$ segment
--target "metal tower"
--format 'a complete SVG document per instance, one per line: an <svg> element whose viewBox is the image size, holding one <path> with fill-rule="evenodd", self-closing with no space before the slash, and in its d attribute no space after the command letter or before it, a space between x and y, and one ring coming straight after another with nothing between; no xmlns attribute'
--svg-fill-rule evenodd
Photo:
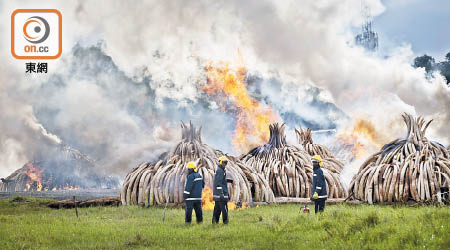
<svg viewBox="0 0 450 250"><path fill-rule="evenodd" d="M362 25L362 33L358 34L355 38L355 44L363 47L370 51L376 51L378 48L378 34L374 31L372 29L372 22L370 14L370 10L364 2L364 0L362 0L361 3L361 10L362 14L365 18L365 20L363 24Z"/></svg>

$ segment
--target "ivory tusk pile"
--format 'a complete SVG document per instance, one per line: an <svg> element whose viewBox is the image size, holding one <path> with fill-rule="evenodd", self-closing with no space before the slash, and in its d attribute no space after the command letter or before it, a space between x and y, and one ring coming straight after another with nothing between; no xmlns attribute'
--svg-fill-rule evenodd
<svg viewBox="0 0 450 250"><path fill-rule="evenodd" d="M121 202L125 205L137 204L147 206L166 204L167 198L169 203L180 204L183 202L182 195L184 190L187 173L185 165L190 161L194 161L197 165L198 170L205 180L205 185L212 189L215 170L217 166L218 158L224 154L203 143L201 139L201 127L197 129L190 123L187 127L183 122L181 126L182 132L182 139L168 152L164 158L154 163L150 163L146 162L133 169L127 175L121 190ZM232 156L226 156L229 160L226 169L229 176L233 178L233 183L228 184L231 201L238 202L273 202L275 198L273 193L263 175L258 173Z"/></svg>
<svg viewBox="0 0 450 250"><path fill-rule="evenodd" d="M272 189L275 196L305 198L311 197L311 190L313 174L313 168L310 155L305 151L295 146L287 144L284 132L284 124L280 125L276 123L269 126L270 134L270 138L268 143L250 150L248 154L241 156L240 160L254 169L259 173L262 173L264 177L269 183L270 188ZM339 178L339 174L328 169L323 169L327 184L329 198L341 198L346 196L346 191Z"/></svg>
<svg viewBox="0 0 450 250"><path fill-rule="evenodd" d="M449 151L442 145L436 142L429 141L425 136L425 133L432 120L427 122L421 117L415 118L411 115L406 113L402 115L407 127L407 135L406 139L397 139L383 146L380 151L375 153L366 160L361 166L357 175L354 176L350 184L349 192L352 197L369 203L398 202L413 200L417 202L436 201L441 202L441 187L450 187L450 162Z"/></svg>

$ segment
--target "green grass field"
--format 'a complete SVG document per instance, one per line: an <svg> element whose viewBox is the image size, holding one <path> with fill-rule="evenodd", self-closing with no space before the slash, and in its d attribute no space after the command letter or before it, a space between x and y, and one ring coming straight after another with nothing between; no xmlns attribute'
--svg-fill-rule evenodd
<svg viewBox="0 0 450 250"><path fill-rule="evenodd" d="M135 206L81 208L77 219L74 209L51 210L45 206L48 200L26 197L24 201L0 200L0 249L129 249L133 248L180 249L333 249L450 249L450 207L419 206L409 207L405 206L329 205L320 219L313 214L302 214L299 205L270 205L230 212L230 225L211 225L212 211L204 211L204 223L200 225L195 224L188 226L184 225L184 209L168 209L164 223L162 219L164 208L143 208Z"/></svg>

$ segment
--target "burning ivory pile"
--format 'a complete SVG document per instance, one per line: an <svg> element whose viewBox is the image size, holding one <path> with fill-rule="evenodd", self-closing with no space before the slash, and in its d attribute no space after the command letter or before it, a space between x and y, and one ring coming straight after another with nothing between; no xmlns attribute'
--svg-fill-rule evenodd
<svg viewBox="0 0 450 250"><path fill-rule="evenodd" d="M313 169L309 154L295 146L287 144L284 132L285 125L280 125L276 123L269 126L270 134L270 138L267 144L252 149L248 154L241 156L242 161L253 168L258 172L263 174L276 196L293 197L299 197L306 198L311 197L311 189L313 174ZM346 192L339 178L338 172L333 172L324 167L323 171L326 179L329 198L341 198L346 196Z"/></svg>
<svg viewBox="0 0 450 250"><path fill-rule="evenodd" d="M311 156L318 155L322 158L323 162L323 167L329 170L334 173L341 173L345 165L340 161L336 159L332 151L331 151L326 147L322 145L318 144L314 144L312 138L312 132L310 128L303 130L300 126L299 130L295 129L297 136L299 144L301 144L307 153Z"/></svg>
<svg viewBox="0 0 450 250"><path fill-rule="evenodd" d="M144 163L133 169L126 177L121 192L121 200L124 205L136 204L148 206L170 203L179 204L183 202L182 196L184 189L187 175L187 171L185 166L187 162L194 161L197 165L199 173L203 176L206 186L212 189L214 175L218 160L222 153L203 143L201 139L201 128L197 129L190 123L188 127L182 122L182 140L169 151L166 158L155 163ZM248 202L257 201L274 202L274 196L267 182L262 175L257 173L246 165L230 156L226 156L229 160L226 168L227 176L233 178L233 183L229 184L229 189L231 201L238 202Z"/></svg>
<svg viewBox="0 0 450 250"><path fill-rule="evenodd" d="M408 133L406 139L397 139L383 146L381 150L368 158L361 166L357 175L352 178L349 191L354 198L365 201L371 204L375 202L392 202L412 200L419 202L430 201L441 201L441 188L446 188L447 191L450 186L450 160L449 153L444 146L436 142L429 141L425 136L426 130L432 120L427 122L421 117L414 119L410 114L402 114L403 118L407 126Z"/></svg>
<svg viewBox="0 0 450 250"><path fill-rule="evenodd" d="M41 191L42 185L36 181L42 175L41 171L37 171L33 164L28 162L21 168L17 170L12 174L6 178L7 179L2 178L2 183L0 183L0 191L6 192L25 191L29 190L36 191ZM34 179L30 178L30 175L37 178Z"/></svg>

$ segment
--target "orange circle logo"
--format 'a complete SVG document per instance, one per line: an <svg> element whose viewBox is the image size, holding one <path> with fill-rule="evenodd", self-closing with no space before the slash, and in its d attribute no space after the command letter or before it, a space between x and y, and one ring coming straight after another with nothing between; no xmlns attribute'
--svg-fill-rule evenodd
<svg viewBox="0 0 450 250"><path fill-rule="evenodd" d="M40 43L44 42L48 37L50 33L50 27L48 23L44 18L38 16L35 16L28 18L24 25L23 26L23 32L25 39L31 43L37 44Z"/></svg>

